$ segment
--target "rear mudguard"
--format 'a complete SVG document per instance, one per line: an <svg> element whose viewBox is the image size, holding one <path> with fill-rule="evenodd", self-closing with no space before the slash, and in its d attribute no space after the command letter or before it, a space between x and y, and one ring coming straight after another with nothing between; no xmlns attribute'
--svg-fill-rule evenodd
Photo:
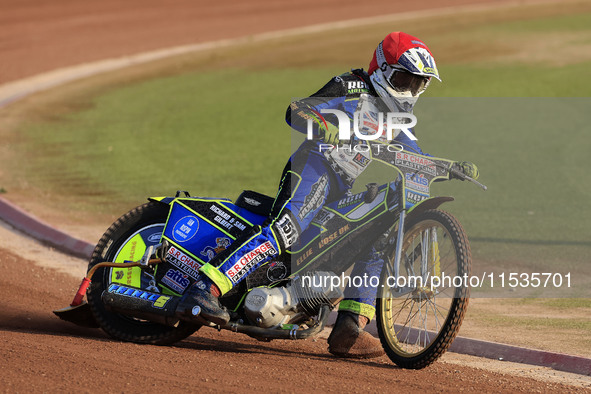
<svg viewBox="0 0 591 394"><path fill-rule="evenodd" d="M429 198L412 207L407 213L406 217L405 222L407 222L417 215L424 211L432 209L436 209L445 202L449 202L454 201L453 197L438 196L440 197L435 197Z"/></svg>
<svg viewBox="0 0 591 394"><path fill-rule="evenodd" d="M174 201L176 197L149 197L148 200L150 201L159 202L164 204L169 205Z"/></svg>

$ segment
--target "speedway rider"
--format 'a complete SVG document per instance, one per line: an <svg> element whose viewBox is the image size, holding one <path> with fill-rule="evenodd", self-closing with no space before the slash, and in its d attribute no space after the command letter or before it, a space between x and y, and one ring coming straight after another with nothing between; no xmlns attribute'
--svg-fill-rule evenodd
<svg viewBox="0 0 591 394"><path fill-rule="evenodd" d="M338 109L347 113L353 120L353 112L362 106L361 100L373 99L384 103L386 111L410 113L419 95L425 91L432 78L440 79L435 62L428 47L421 40L402 32L392 32L380 43L374 53L368 72L358 69L336 76L317 92L308 98L294 102L287 110L286 121L296 130L307 133L308 119L312 120L314 139L305 141L292 156L286 165L271 215L264 225L249 228L227 248L200 269L201 277L183 296L177 311L189 315L194 305L201 307L201 317L215 324L224 325L230 320L229 312L219 304L218 298L268 260L277 256L290 248L325 204L345 197L356 178L368 164L368 160L354 161L355 155L336 155L321 151L320 144L340 146L338 122L333 114L321 115L321 109ZM346 298L340 304L336 323L328 339L329 352L337 356L366 358L380 356L383 352L380 341L362 329L374 316L377 287L346 289ZM351 276L379 276L384 262L380 254L373 249L364 260L356 263ZM404 133L399 133L392 142L419 153L423 153L414 140ZM472 178L478 178L477 168L469 162L458 162L456 167ZM240 260L247 252L251 258Z"/></svg>

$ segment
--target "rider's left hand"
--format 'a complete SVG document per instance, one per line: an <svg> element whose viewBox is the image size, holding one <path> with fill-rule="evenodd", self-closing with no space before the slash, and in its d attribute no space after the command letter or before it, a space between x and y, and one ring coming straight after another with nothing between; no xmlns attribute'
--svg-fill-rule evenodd
<svg viewBox="0 0 591 394"><path fill-rule="evenodd" d="M459 161L454 163L453 165L456 170L460 171L467 176L475 180L477 180L479 176L479 172L477 166L474 164L470 162L466 161ZM452 178L460 179L464 180L458 176L454 176L452 172Z"/></svg>

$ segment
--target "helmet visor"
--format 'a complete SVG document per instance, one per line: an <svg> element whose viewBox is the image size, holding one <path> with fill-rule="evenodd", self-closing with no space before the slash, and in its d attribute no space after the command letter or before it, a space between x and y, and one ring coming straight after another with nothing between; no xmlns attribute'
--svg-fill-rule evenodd
<svg viewBox="0 0 591 394"><path fill-rule="evenodd" d="M431 78L413 74L406 71L396 70L390 78L389 82L394 90L401 93L410 92L412 96L416 96L424 91L428 85Z"/></svg>

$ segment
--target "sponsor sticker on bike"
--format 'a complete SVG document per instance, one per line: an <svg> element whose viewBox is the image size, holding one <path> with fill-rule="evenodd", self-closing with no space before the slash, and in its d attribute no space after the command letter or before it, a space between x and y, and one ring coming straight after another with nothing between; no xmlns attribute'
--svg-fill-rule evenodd
<svg viewBox="0 0 591 394"><path fill-rule="evenodd" d="M186 242L193 238L198 231L199 227L199 220L194 215L189 215L184 217L177 221L173 228L172 235L174 240L180 243Z"/></svg>
<svg viewBox="0 0 591 394"><path fill-rule="evenodd" d="M162 234L161 232L157 232L152 234L147 237L147 241L150 243L157 243L160 241Z"/></svg>
<svg viewBox="0 0 591 394"><path fill-rule="evenodd" d="M422 175L424 174L410 173L406 173L405 178L406 182L405 183L407 188L412 189L419 192L425 193L429 193L429 180Z"/></svg>
<svg viewBox="0 0 591 394"><path fill-rule="evenodd" d="M200 253L201 256L204 256L204 261L208 262L216 256L219 253L227 248L231 243L231 239L224 237L216 237L216 246L206 246Z"/></svg>
<svg viewBox="0 0 591 394"><path fill-rule="evenodd" d="M353 158L353 161L362 166L363 167L367 166L371 161L371 159L361 153L357 153Z"/></svg>
<svg viewBox="0 0 591 394"><path fill-rule="evenodd" d="M429 196L413 192L414 191L407 190L406 193L406 200L412 204L416 204L428 198Z"/></svg>
<svg viewBox="0 0 591 394"><path fill-rule="evenodd" d="M349 196L340 200L339 201L337 205L337 209L343 208L357 203L362 201L361 200L363 199L364 193L360 193L355 195Z"/></svg>
<svg viewBox="0 0 591 394"><path fill-rule="evenodd" d="M178 293L182 293L189 286L190 282L188 275L174 269L169 269L166 273L161 280L163 284L170 288L172 290Z"/></svg>
<svg viewBox="0 0 591 394"><path fill-rule="evenodd" d="M226 274L233 283L237 283L252 267L266 259L268 256L277 255L277 251L270 241L266 241L266 242L242 256L231 268L226 271Z"/></svg>
<svg viewBox="0 0 591 394"><path fill-rule="evenodd" d="M368 92L368 88L366 83L362 81L347 81L347 94L365 93Z"/></svg>
<svg viewBox="0 0 591 394"><path fill-rule="evenodd" d="M261 202L256 200L252 198L246 197L244 197L243 200L248 204L256 207L262 204L261 203Z"/></svg>
<svg viewBox="0 0 591 394"><path fill-rule="evenodd" d="M150 292L135 288L127 287L122 285L116 284L111 284L108 289L108 293L116 294L128 297L133 298L144 300L151 302L155 308L164 308L168 302L172 297Z"/></svg>
<svg viewBox="0 0 591 394"><path fill-rule="evenodd" d="M212 220L222 227L229 231L236 229L240 231L244 231L246 229L247 225L234 216L227 212L214 203L210 207L210 211L216 214L215 215Z"/></svg>
<svg viewBox="0 0 591 394"><path fill-rule="evenodd" d="M287 276L288 270L284 263L280 261L272 261L269 265L267 272L267 278L272 282L277 281L283 279Z"/></svg>
<svg viewBox="0 0 591 394"><path fill-rule="evenodd" d="M173 246L171 246L168 251L166 255L165 260L187 274L193 279L197 279L198 275L198 271L201 266L201 264Z"/></svg>
<svg viewBox="0 0 591 394"><path fill-rule="evenodd" d="M404 167L410 169L423 171L431 175L436 176L436 168L434 162L423 157L403 152L397 152L396 154L395 165Z"/></svg>

